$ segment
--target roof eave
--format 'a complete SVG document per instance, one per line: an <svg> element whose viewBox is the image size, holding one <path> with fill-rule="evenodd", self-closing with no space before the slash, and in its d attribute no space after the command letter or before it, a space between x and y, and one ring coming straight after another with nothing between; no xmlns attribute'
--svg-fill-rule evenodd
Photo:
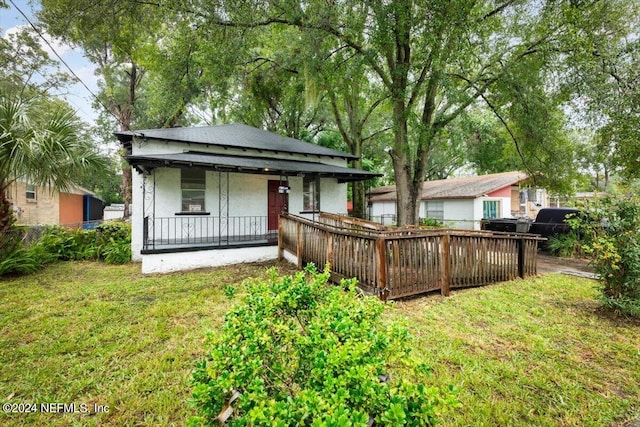
<svg viewBox="0 0 640 427"><path fill-rule="evenodd" d="M246 147L242 148L235 145L220 143L213 144L209 142L190 141L178 138L156 137L139 132L127 131L121 131L113 133L126 149L130 149L131 145L135 137L146 140L167 141L189 144L199 144L218 147L226 149L240 149L245 151L251 149ZM333 154L319 154L300 151L287 151L264 148L252 149L260 152L267 151L274 153L282 153L321 157L340 158L349 161L354 161L360 159L360 157L347 153L337 151Z"/></svg>
<svg viewBox="0 0 640 427"><path fill-rule="evenodd" d="M153 159L143 156L130 156L125 156L125 160L140 173L148 173L157 168L165 167L190 168L195 167L207 170L222 172L249 173L253 174L279 176L301 176L306 174L337 179L339 183L359 181L363 181L377 177L384 176L381 174L363 171L356 173L344 172L346 173L328 172L304 172L299 170L280 168L272 168L249 166L239 166L219 165L210 163L193 161L162 159Z"/></svg>

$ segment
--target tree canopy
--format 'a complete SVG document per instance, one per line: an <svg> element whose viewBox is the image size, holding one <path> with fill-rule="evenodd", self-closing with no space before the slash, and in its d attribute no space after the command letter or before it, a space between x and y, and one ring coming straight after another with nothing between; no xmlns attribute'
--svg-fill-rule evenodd
<svg viewBox="0 0 640 427"><path fill-rule="evenodd" d="M561 192L570 192L577 176L570 121L580 114L591 119L600 139L613 147L615 165L628 174L637 175L638 74L638 6L631 0L538 1L530 0L435 1L415 0L375 1L230 1L170 0L161 2L97 0L43 0L40 17L50 32L82 46L100 67L104 83L103 94L125 129L135 123L159 126L173 126L203 120L209 123L237 120L297 137L315 140L323 129L336 129L354 155L374 155L376 164L390 163L397 190L398 224L417 223L419 193L425 179L443 178L462 165L472 164L478 172L494 172L513 167L526 171L539 185Z"/></svg>
<svg viewBox="0 0 640 427"><path fill-rule="evenodd" d="M11 226L14 220L11 205L6 197L5 192L9 185L18 180L63 191L68 189L74 184L79 184L84 177L101 173L104 169L106 158L99 153L86 132L86 128L66 102L53 95L53 90L64 88L69 82L69 76L59 70L57 65L40 46L36 35L32 30L24 29L0 39L0 60L7 66L0 69L0 230L4 230ZM0 2L0 7L7 7Z"/></svg>

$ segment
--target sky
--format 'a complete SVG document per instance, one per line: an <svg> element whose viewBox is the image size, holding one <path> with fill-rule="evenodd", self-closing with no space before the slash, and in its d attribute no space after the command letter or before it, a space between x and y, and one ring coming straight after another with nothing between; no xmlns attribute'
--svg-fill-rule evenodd
<svg viewBox="0 0 640 427"><path fill-rule="evenodd" d="M97 83L98 79L94 72L96 67L84 57L80 48L74 48L54 40L49 36L44 34L53 48L75 73L94 94L98 92ZM30 25L18 10L21 10L34 24L35 22L33 2L28 0L7 0L9 9L0 8L0 36L5 37L9 34L18 31L20 26ZM66 93L58 93L57 95L63 98L76 110L78 117L89 124L94 124L98 114L92 107L92 94L82 84L78 83L66 89ZM58 61L58 58L44 41L40 44L53 60ZM61 63L61 70L70 74L66 66Z"/></svg>

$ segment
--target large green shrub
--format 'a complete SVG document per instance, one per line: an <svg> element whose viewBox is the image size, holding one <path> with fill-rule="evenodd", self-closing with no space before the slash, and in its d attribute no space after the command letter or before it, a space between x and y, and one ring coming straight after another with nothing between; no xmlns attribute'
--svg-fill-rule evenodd
<svg viewBox="0 0 640 427"><path fill-rule="evenodd" d="M583 245L579 234L574 229L571 232L562 234L553 235L548 238L546 249L553 255L561 257L579 257L584 255Z"/></svg>
<svg viewBox="0 0 640 427"><path fill-rule="evenodd" d="M43 254L33 250L20 247L11 252L4 254L0 259L0 276L7 274L25 274L32 273L40 269L44 263Z"/></svg>
<svg viewBox="0 0 640 427"><path fill-rule="evenodd" d="M32 273L38 270L45 264L57 259L57 255L51 253L40 245L34 245L26 238L29 233L28 227L22 226L14 226L0 237L0 276L8 274L25 274Z"/></svg>
<svg viewBox="0 0 640 427"><path fill-rule="evenodd" d="M594 221L584 221L578 226L581 232L589 235L588 243L584 245L585 252L591 256L592 264L602 284L602 298L606 306L610 307L621 313L640 317L640 199L635 196L615 198L606 198L588 208L591 218L602 218L606 226Z"/></svg>
<svg viewBox="0 0 640 427"><path fill-rule="evenodd" d="M131 227L129 223L119 222L111 222L102 224L96 228L96 249L98 258L109 264L123 264L131 261Z"/></svg>
<svg viewBox="0 0 640 427"><path fill-rule="evenodd" d="M375 298L362 296L356 291L355 281L343 282L341 288L327 285L329 272L319 273L311 266L294 276L280 277L271 269L269 280L251 284L247 298L226 315L222 331L208 334L210 349L207 359L198 363L193 375L193 401L198 410L198 416L191 419L189 425L217 425L218 414L232 412L227 422L229 426L293 426L302 425L325 426L366 426L371 420L377 425L432 425L438 423L443 411L456 403L451 390L444 391L428 385L429 368L411 358L411 341L407 329L382 317L385 305Z"/></svg>
<svg viewBox="0 0 640 427"><path fill-rule="evenodd" d="M129 223L119 222L108 222L100 225L94 229L90 230L77 229L71 230L60 227L52 227L45 232L38 243L47 252L54 255L60 260L101 260L113 264L120 264L128 262L131 258L131 229Z"/></svg>
<svg viewBox="0 0 640 427"><path fill-rule="evenodd" d="M52 226L45 230L42 236L36 245L59 260L67 261L68 260L80 260L95 259L96 255L95 240L95 231L78 229L71 230L56 226Z"/></svg>
<svg viewBox="0 0 640 427"><path fill-rule="evenodd" d="M24 236L24 230L18 227L14 227L5 231L0 231L0 260L8 256L13 252L18 249L21 245L22 240Z"/></svg>
<svg viewBox="0 0 640 427"><path fill-rule="evenodd" d="M131 228L128 223L120 222L108 222L100 225L92 230L75 229L71 230L56 226L51 226L46 228L37 242L30 247L17 246L13 248L11 252L3 253L0 259L0 275L31 273L41 268L44 264L57 260L99 260L111 264L121 264L131 261Z"/></svg>

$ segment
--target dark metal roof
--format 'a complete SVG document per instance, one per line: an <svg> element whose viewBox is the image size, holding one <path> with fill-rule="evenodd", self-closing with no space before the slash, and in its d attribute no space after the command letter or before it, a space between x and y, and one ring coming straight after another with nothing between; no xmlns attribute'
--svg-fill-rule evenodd
<svg viewBox="0 0 640 427"><path fill-rule="evenodd" d="M327 156L348 159L357 159L357 157L350 154L292 138L279 135L271 132L241 124L228 124L217 126L173 128L115 132L116 137L125 145L130 144L133 138L163 140L217 146L228 148L250 149L252 150L320 156Z"/></svg>
<svg viewBox="0 0 640 427"><path fill-rule="evenodd" d="M362 170L313 162L293 160L288 160L260 157L231 156L189 152L183 153L136 155L125 156L126 160L140 171L150 170L160 167L177 167L181 168L192 167L214 170L245 173L276 175L294 175L309 174L337 178L339 182L357 181L370 179L382 175Z"/></svg>

